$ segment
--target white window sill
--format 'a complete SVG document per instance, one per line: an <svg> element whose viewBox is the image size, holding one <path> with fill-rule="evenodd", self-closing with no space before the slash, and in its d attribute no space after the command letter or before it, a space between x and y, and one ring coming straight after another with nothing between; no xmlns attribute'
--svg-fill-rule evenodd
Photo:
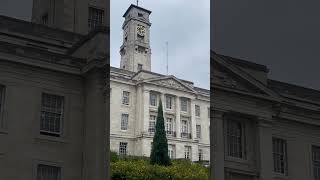
<svg viewBox="0 0 320 180"><path fill-rule="evenodd" d="M125 107L130 107L130 104L120 104Z"/></svg>

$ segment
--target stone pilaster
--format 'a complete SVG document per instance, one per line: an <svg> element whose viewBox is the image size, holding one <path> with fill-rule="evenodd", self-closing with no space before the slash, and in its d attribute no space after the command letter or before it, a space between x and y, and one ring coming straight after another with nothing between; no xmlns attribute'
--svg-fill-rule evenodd
<svg viewBox="0 0 320 180"><path fill-rule="evenodd" d="M106 179L107 175L107 165L106 161L109 150L109 146L107 145L109 137L109 131L106 130L107 124L109 119L107 116L107 109L108 107L105 102L104 92L103 88L105 85L105 71L101 69L94 69L86 74L85 79L85 96L84 137L84 145L83 168L83 180L96 179Z"/></svg>
<svg viewBox="0 0 320 180"><path fill-rule="evenodd" d="M143 112L142 116L143 118L142 117L143 124L142 122L143 126L143 130L144 132L148 132L149 124L150 115L149 114L149 108L150 104L149 106L150 91L148 90L144 90L142 91L143 93L143 107L142 112Z"/></svg>
<svg viewBox="0 0 320 180"><path fill-rule="evenodd" d="M272 179L273 166L272 147L272 130L271 121L269 120L263 119L259 119L257 126L258 140L258 156L260 157L258 166L260 169L260 180L267 180Z"/></svg>
<svg viewBox="0 0 320 180"><path fill-rule="evenodd" d="M180 138L181 136L181 124L180 120L181 122L180 115L180 98L181 97L177 96L175 98L175 105L176 117L175 121L176 123L176 132L177 138Z"/></svg>
<svg viewBox="0 0 320 180"><path fill-rule="evenodd" d="M223 122L223 114L225 114L221 111L215 110L211 110L211 129L210 134L211 146L211 150L213 147L213 152L212 150L210 151L214 153L211 156L211 172L212 176L211 179L218 180L223 180L225 176L225 172L224 169L225 165L225 161L224 157L225 157L224 147L224 143Z"/></svg>
<svg viewBox="0 0 320 180"><path fill-rule="evenodd" d="M195 108L195 104L194 99L190 99L190 107L191 105L190 110L190 131L192 138L192 139L196 139L196 123Z"/></svg>

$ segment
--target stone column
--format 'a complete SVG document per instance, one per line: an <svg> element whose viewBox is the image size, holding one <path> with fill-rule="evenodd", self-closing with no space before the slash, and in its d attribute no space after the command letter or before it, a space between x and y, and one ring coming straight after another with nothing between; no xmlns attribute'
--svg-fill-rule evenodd
<svg viewBox="0 0 320 180"><path fill-rule="evenodd" d="M181 136L181 129L180 120L181 122L180 117L180 98L181 97L177 96L175 98L175 106L174 106L176 113L175 119L176 123L176 134L177 138L180 138Z"/></svg>
<svg viewBox="0 0 320 180"><path fill-rule="evenodd" d="M211 148L213 148L213 152L212 150L210 151L214 153L210 156L211 158L211 172L212 176L211 179L216 180L223 180L225 177L225 170L224 172L225 163L224 156L225 158L224 145L223 116L223 112L221 111L214 110L212 111L211 112L211 129L210 134Z"/></svg>
<svg viewBox="0 0 320 180"><path fill-rule="evenodd" d="M160 97L162 102L163 110L165 110L165 94L161 93L160 92Z"/></svg>
<svg viewBox="0 0 320 180"><path fill-rule="evenodd" d="M150 91L148 90L144 90L142 91L143 93L143 103L142 116L141 114L142 119L141 119L143 123L142 122L143 126L143 132L147 132L148 134L149 122L150 117L149 112L149 107Z"/></svg>
<svg viewBox="0 0 320 180"><path fill-rule="evenodd" d="M107 115L107 110L108 106L106 105L104 88L106 84L106 71L103 69L93 69L85 74L85 81L84 88L85 97L84 134L84 145L83 168L83 180L98 179L107 179L107 160L109 153L109 132L107 123L110 123L109 118Z"/></svg>
<svg viewBox="0 0 320 180"><path fill-rule="evenodd" d="M273 166L272 147L272 130L271 121L269 120L263 119L259 119L257 126L258 136L258 151L260 172L260 180L267 180L272 179Z"/></svg>
<svg viewBox="0 0 320 180"><path fill-rule="evenodd" d="M196 123L195 108L195 104L194 99L190 99L190 107L191 105L190 110L190 129L191 127L190 131L192 138L192 139L196 139Z"/></svg>

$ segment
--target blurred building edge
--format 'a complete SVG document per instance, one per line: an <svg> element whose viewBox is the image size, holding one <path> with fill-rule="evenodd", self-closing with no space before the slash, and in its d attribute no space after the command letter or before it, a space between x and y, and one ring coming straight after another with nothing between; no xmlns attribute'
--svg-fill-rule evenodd
<svg viewBox="0 0 320 180"><path fill-rule="evenodd" d="M108 171L109 131L109 37L109 18L107 6L109 1L75 1L71 0L43 1L34 0L34 5L32 22L23 21L0 15L0 167L0 179L30 179L45 180L49 178L60 180L62 179L77 180L107 179Z"/></svg>
<svg viewBox="0 0 320 180"><path fill-rule="evenodd" d="M319 111L320 107L320 91L277 81L268 78L268 70L265 66L211 52L211 120L212 128L210 133L211 141L211 150L212 154L211 159L211 171L212 179L239 180L261 180L284 179L293 180L310 179L319 180L320 165L319 163L320 155L320 115Z"/></svg>

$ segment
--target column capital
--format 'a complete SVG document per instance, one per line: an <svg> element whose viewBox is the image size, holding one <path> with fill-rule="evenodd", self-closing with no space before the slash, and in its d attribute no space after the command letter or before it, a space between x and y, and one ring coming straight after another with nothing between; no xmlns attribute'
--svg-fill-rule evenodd
<svg viewBox="0 0 320 180"><path fill-rule="evenodd" d="M226 111L224 110L210 107L210 119L211 117L214 118L222 118Z"/></svg>
<svg viewBox="0 0 320 180"><path fill-rule="evenodd" d="M257 117L257 123L259 127L272 127L272 122L273 122L272 118L264 117Z"/></svg>

